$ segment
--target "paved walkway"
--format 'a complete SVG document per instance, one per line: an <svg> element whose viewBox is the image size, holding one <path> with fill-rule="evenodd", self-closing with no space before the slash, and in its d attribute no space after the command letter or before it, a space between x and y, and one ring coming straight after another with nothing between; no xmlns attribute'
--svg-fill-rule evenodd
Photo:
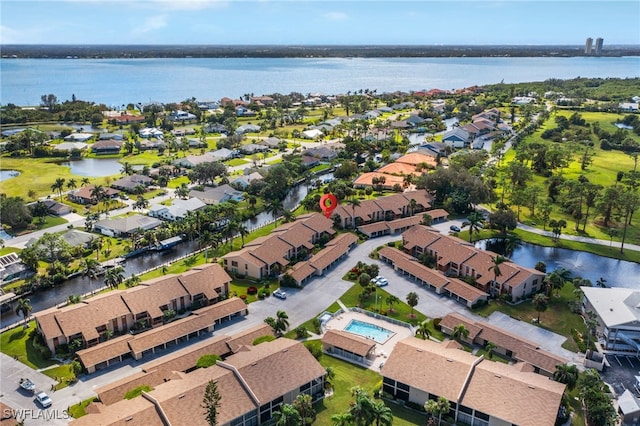
<svg viewBox="0 0 640 426"><path fill-rule="evenodd" d="M561 234L560 239L601 245L615 247L620 248L621 242L598 239L587 237ZM550 231L545 231L534 227L519 223L517 228L540 235L544 235L549 237L553 237L553 233ZM635 251L640 251L640 245L634 244L630 244L627 242L625 242L624 249Z"/></svg>

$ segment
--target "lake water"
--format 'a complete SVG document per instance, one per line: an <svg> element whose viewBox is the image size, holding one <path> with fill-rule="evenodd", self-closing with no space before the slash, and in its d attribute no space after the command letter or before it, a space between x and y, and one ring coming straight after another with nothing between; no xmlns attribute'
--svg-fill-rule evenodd
<svg viewBox="0 0 640 426"><path fill-rule="evenodd" d="M0 181L2 181L10 179L19 175L20 174L18 171L12 170L0 170Z"/></svg>
<svg viewBox="0 0 640 426"><path fill-rule="evenodd" d="M623 57L519 58L486 58L205 58L109 59L0 59L0 104L39 105L43 94L55 94L59 101L70 100L74 94L79 99L118 107L128 103L175 102L194 97L199 100L218 100L223 97L238 98L247 93L262 94L299 92L303 94L314 93L336 94L368 89L382 92L427 90L434 88L449 90L477 85L539 81L551 78L569 79L579 77L638 77L640 73L640 57Z"/></svg>
<svg viewBox="0 0 640 426"><path fill-rule="evenodd" d="M594 286L600 277L606 278L606 285L612 287L622 287L640 289L640 264L632 262L608 258L585 252L552 247L545 247L527 243L523 243L520 247L516 248L510 258L514 263L533 268L538 261L544 261L547 266L547 273L561 267L572 272L573 276L579 276L590 280ZM485 248L485 242L480 242L476 245L480 248Z"/></svg>
<svg viewBox="0 0 640 426"><path fill-rule="evenodd" d="M112 158L98 159L100 158L85 158L83 159L59 163L60 166L70 167L71 173L82 176L91 177L99 177L110 176L121 173L122 168L122 164L118 162L118 159Z"/></svg>

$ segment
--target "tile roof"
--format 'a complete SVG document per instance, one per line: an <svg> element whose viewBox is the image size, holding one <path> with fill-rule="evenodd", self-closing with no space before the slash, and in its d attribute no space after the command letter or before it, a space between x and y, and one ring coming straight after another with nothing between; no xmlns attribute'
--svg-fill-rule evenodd
<svg viewBox="0 0 640 426"><path fill-rule="evenodd" d="M154 404L143 397L137 397L130 400L122 400L110 406L99 406L99 413L84 416L74 420L69 424L75 426L150 426L166 426L158 413Z"/></svg>
<svg viewBox="0 0 640 426"><path fill-rule="evenodd" d="M127 291L122 293L122 298L130 310L135 315L141 313L148 312L152 319L163 315L160 307L171 304L171 300L178 299L183 296L188 299L190 295L180 282L177 275L171 274L153 279L143 283Z"/></svg>
<svg viewBox="0 0 640 426"><path fill-rule="evenodd" d="M194 315L205 318L213 324L217 320L223 319L231 315L245 311L248 309L245 301L237 297L231 297L231 298L218 302L218 303L201 308L192 312Z"/></svg>
<svg viewBox="0 0 640 426"><path fill-rule="evenodd" d="M447 277L435 270L421 264L418 260L411 256L406 254L399 250L388 246L384 246L378 251L379 255L391 260L397 268L412 275L433 286L439 289L448 285L452 279Z"/></svg>
<svg viewBox="0 0 640 426"><path fill-rule="evenodd" d="M399 158L394 162L408 164L413 166L417 166L419 164L424 163L429 164L435 166L437 165L435 158L429 155L424 154L417 152L411 152Z"/></svg>
<svg viewBox="0 0 640 426"><path fill-rule="evenodd" d="M231 278L225 270L217 263L211 263L213 264L201 265L181 274L178 278L182 284L192 296L199 294L204 294L210 300L216 299L223 290L226 285L231 282Z"/></svg>
<svg viewBox="0 0 640 426"><path fill-rule="evenodd" d="M390 163L381 167L376 170L379 173L389 174L396 175L412 175L419 176L422 174L416 171L416 167L414 165L403 163L393 162L395 163Z"/></svg>
<svg viewBox="0 0 640 426"><path fill-rule="evenodd" d="M418 247L423 249L443 237L439 232L432 228L424 226L415 226L405 231L402 235L404 250L412 251L414 248Z"/></svg>
<svg viewBox="0 0 640 426"><path fill-rule="evenodd" d="M373 186L373 178L377 177L378 178L385 177L385 183L380 185L385 188L391 188L397 184L402 186L404 181L402 177L382 173L374 172L370 172L362 174L354 180L353 184L356 186Z"/></svg>
<svg viewBox="0 0 640 426"><path fill-rule="evenodd" d="M481 299L487 299L488 297L487 293L461 280L457 279L451 279L451 281L446 285L445 290L452 293L465 300L472 303L472 304Z"/></svg>
<svg viewBox="0 0 640 426"><path fill-rule="evenodd" d="M325 349L330 346L339 348L360 356L366 357L375 346L375 342L347 332L338 330L329 330L322 336L322 342Z"/></svg>
<svg viewBox="0 0 640 426"><path fill-rule="evenodd" d="M229 338L226 342L229 348L232 352L236 352L240 346L249 346L253 345L254 340L260 337L265 336L274 336L272 328L268 325L263 323L250 328L236 334Z"/></svg>

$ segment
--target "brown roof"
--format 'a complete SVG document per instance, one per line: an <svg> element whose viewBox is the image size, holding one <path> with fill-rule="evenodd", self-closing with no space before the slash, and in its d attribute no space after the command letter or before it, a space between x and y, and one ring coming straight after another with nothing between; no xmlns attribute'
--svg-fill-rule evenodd
<svg viewBox="0 0 640 426"><path fill-rule="evenodd" d="M461 324L465 326L469 333L468 338L473 341L478 335L482 329L479 325L478 325L472 320L457 313L449 313L443 317L440 323L441 327L452 330L457 326Z"/></svg>
<svg viewBox="0 0 640 426"><path fill-rule="evenodd" d="M12 408L0 401L0 409L2 413L2 416L0 416L0 425L5 426L14 426L18 424L18 423L12 411Z"/></svg>
<svg viewBox="0 0 640 426"><path fill-rule="evenodd" d="M145 332L135 336L136 338L128 343L135 354L141 353L145 350L154 348L155 347L172 341L196 331L212 326L213 324L207 316L192 315L178 320L165 325Z"/></svg>
<svg viewBox="0 0 640 426"><path fill-rule="evenodd" d="M223 268L217 263L202 265L186 272L179 276L179 280L191 295L204 294L210 300L218 297L218 290L223 289L225 285L231 283L231 278Z"/></svg>
<svg viewBox="0 0 640 426"><path fill-rule="evenodd" d="M405 180L401 177L383 173L373 172L367 172L369 173L364 173L354 180L354 185L371 186L373 185L373 178L375 177L379 178L384 177L385 179L385 183L381 185L386 188L390 188L397 184L402 186Z"/></svg>
<svg viewBox="0 0 640 426"><path fill-rule="evenodd" d="M444 236L434 229L426 226L418 225L409 229L402 234L404 249L410 251L417 247L419 247L423 249Z"/></svg>
<svg viewBox="0 0 640 426"><path fill-rule="evenodd" d="M261 344L253 347L247 352L239 352L228 358L225 362L235 367L256 396L262 402L270 401L284 394L291 392L298 392L300 386L326 374L325 370L302 344L292 340L280 338L274 341Z"/></svg>
<svg viewBox="0 0 640 426"><path fill-rule="evenodd" d="M93 366L112 359L119 356L130 353L130 348L128 342L135 337L129 334L125 334L102 343L96 346L78 351L77 354L80 360L85 367Z"/></svg>
<svg viewBox="0 0 640 426"><path fill-rule="evenodd" d="M454 278L453 277L447 285L446 284L445 290L450 292L469 302L473 303L481 299L488 299L488 294L483 291L472 286L461 280Z"/></svg>
<svg viewBox="0 0 640 426"><path fill-rule="evenodd" d="M446 210L442 209L435 209L431 210L424 212L434 219L440 218L444 217L445 218L449 216L449 214Z"/></svg>
<svg viewBox="0 0 640 426"><path fill-rule="evenodd" d="M96 185L86 185L72 192L71 195L78 198L82 198L88 200L92 200L93 198L91 193L95 186ZM107 197L111 197L119 193L121 191L108 187L103 187L104 191Z"/></svg>
<svg viewBox="0 0 640 426"><path fill-rule="evenodd" d="M413 165L403 163L393 162L395 163L390 163L386 165L377 169L377 172L386 174L399 175L414 175L418 176L422 173L417 172L415 166Z"/></svg>
<svg viewBox="0 0 640 426"><path fill-rule="evenodd" d="M336 347L360 356L366 357L375 346L375 342L347 332L336 330L329 330L322 336L322 342L325 349L329 346L332 347Z"/></svg>
<svg viewBox="0 0 640 426"><path fill-rule="evenodd" d="M443 236L445 238L441 238L429 245L429 249L434 251L438 258L438 264L443 265L452 262L460 265L476 253L476 249L472 246L467 245L467 246L460 244L451 237Z"/></svg>
<svg viewBox="0 0 640 426"><path fill-rule="evenodd" d="M140 372L133 373L116 381L97 389L96 392L101 402L105 405L111 405L123 400L124 395L131 390L144 385L152 387L164 382L164 378L160 374L158 370L152 370L154 371Z"/></svg>
<svg viewBox="0 0 640 426"><path fill-rule="evenodd" d="M188 299L190 295L180 282L177 275L171 274L147 281L138 286L123 292L122 297L132 313L135 314L146 312L153 318L162 316L162 311L160 307L170 304L171 300L178 299L183 296Z"/></svg>
<svg viewBox="0 0 640 426"><path fill-rule="evenodd" d="M130 400L123 400L109 406L104 406L100 408L100 413L96 414L86 415L77 419L72 421L69 425L79 426L165 426L158 413L154 404L143 397L137 397Z"/></svg>
<svg viewBox="0 0 640 426"><path fill-rule="evenodd" d="M553 425L555 420L565 386L535 373L523 372L518 368L508 365L479 358L458 349L448 349L442 344L410 337L397 344L381 370L382 375L435 395L442 396L454 402L483 412L506 422L524 426L545 425ZM407 365L415 366L407 369Z"/></svg>
<svg viewBox="0 0 640 426"><path fill-rule="evenodd" d="M423 265L416 259L411 256L406 254L395 248L384 246L379 251L379 255L391 260L398 269L408 273L437 288L443 287L450 283L450 279L437 271L429 268Z"/></svg>
<svg viewBox="0 0 640 426"><path fill-rule="evenodd" d="M437 165L435 158L431 156L417 152L411 152L395 160L396 163L403 163L408 164L413 166L417 166L418 164L425 163L435 166Z"/></svg>
<svg viewBox="0 0 640 426"><path fill-rule="evenodd" d="M52 308L46 310L35 313L35 317L40 328L45 336L57 337L63 335L62 330L59 325L56 319L56 314L61 311L57 308Z"/></svg>
<svg viewBox="0 0 640 426"><path fill-rule="evenodd" d="M292 267L288 273L295 281L299 283L305 279L316 273L316 270L309 262L305 261L303 262L299 262Z"/></svg>
<svg viewBox="0 0 640 426"><path fill-rule="evenodd" d="M410 337L397 343L381 370L382 377L389 377L403 383L438 396L442 396L451 401L456 401L465 382L471 366L478 358L467 352L455 349L448 349L435 342Z"/></svg>
<svg viewBox="0 0 640 426"><path fill-rule="evenodd" d="M285 257L288 251L295 247L279 238L277 234L272 234L269 238L265 239L262 244L254 248L250 253L253 256L269 265L276 263L279 263L283 265L287 265L288 261Z"/></svg>
<svg viewBox="0 0 640 426"><path fill-rule="evenodd" d="M554 425L565 385L534 373L520 371L511 366L496 362L481 362L476 368L470 381L461 403L467 406L499 418L509 423L528 426Z"/></svg>
<svg viewBox="0 0 640 426"><path fill-rule="evenodd" d="M349 251L350 247L358 241L358 237L351 233L345 233L338 236L326 244L325 248L314 255L309 259L309 262L315 269L322 270L338 259Z"/></svg>
<svg viewBox="0 0 640 426"><path fill-rule="evenodd" d="M222 319L231 315L245 311L248 309L246 303L241 299L237 297L233 297L194 311L192 313L199 317L206 318L212 324L217 320Z"/></svg>
<svg viewBox="0 0 640 426"><path fill-rule="evenodd" d="M226 342L229 348L232 352L236 352L240 346L249 346L253 345L254 340L260 337L267 336L274 336L273 329L269 325L262 323L264 324L259 324L244 331L238 333L234 335Z"/></svg>

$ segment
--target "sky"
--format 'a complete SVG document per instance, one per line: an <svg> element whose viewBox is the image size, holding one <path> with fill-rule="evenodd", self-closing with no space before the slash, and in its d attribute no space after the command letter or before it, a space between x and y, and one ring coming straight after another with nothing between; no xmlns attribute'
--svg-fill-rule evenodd
<svg viewBox="0 0 640 426"><path fill-rule="evenodd" d="M501 1L479 0L459 1L401 0L393 1L369 0L104 0L0 0L0 44L183 44L248 45L265 44L288 45L398 45L583 45L586 37L603 37L605 44L640 44L640 1L550 0L507 0Z"/></svg>

